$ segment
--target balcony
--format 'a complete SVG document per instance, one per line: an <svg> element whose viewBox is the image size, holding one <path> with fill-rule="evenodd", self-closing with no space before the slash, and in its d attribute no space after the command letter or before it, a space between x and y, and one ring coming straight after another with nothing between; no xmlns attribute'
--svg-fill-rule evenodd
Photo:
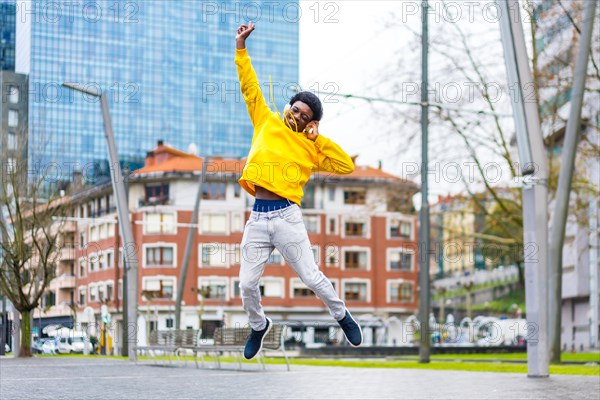
<svg viewBox="0 0 600 400"><path fill-rule="evenodd" d="M35 319L42 318L46 318L64 316L71 316L72 312L66 302L61 304L53 305L47 311L41 312L39 308L33 311L32 318Z"/></svg>
<svg viewBox="0 0 600 400"><path fill-rule="evenodd" d="M74 261L76 257L76 247L72 245L68 244L70 245L64 245L60 247L59 261Z"/></svg>
<svg viewBox="0 0 600 400"><path fill-rule="evenodd" d="M138 207L148 206L163 205L168 205L173 204L168 196L150 196L152 197L148 197L145 199L139 199L138 203Z"/></svg>
<svg viewBox="0 0 600 400"><path fill-rule="evenodd" d="M76 286L76 277L72 275L64 274L57 277L51 281L49 286L51 290L62 289L74 289Z"/></svg>
<svg viewBox="0 0 600 400"><path fill-rule="evenodd" d="M61 229L64 233L69 232L76 232L77 228L77 224L76 221L65 221Z"/></svg>

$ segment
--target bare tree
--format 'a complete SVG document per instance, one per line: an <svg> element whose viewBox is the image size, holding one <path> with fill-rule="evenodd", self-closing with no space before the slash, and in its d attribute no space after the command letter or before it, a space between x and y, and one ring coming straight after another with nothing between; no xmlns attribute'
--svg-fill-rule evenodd
<svg viewBox="0 0 600 400"><path fill-rule="evenodd" d="M484 243L496 243L513 258L513 262L522 269L522 261L517 254L523 249L522 224L522 208L520 191L507 188L508 184L520 181L519 168L513 143L514 128L511 122L510 91L517 88L507 88L499 29L496 21L483 21L481 13L474 13L475 21L450 21L442 19L430 29L431 73L430 100L433 104L430 126L430 156L433 163L461 163L471 166L461 175L462 187L477 205L476 209L484 216ZM550 150L555 150L566 122L564 108L573 79L574 49L579 29L581 2L569 2L568 6L559 0L558 17L563 25L539 24L540 16L539 2L524 2L529 22L535 100L540 104L539 113L545 135L545 143ZM415 40L404 40L409 46L398 53L398 61L392 74L382 74L382 82L389 82L389 92L381 95L403 93L403 100L417 100L419 94L408 90L411 82L419 82L414 65L418 65L420 33L410 28L410 24L397 24L403 19L396 16L390 19L388 28L403 30ZM398 143L400 157L408 157L418 144L419 132L419 113L417 108L386 107L383 111L375 110L381 117L390 120L389 143ZM600 151L594 141L583 135L573 185L574 198L570 212L577 220L585 221L587 208L590 196L598 195L598 186L587 178L585 158L600 156ZM591 62L586 85L586 95L590 99L597 97L600 86L600 74L597 62ZM558 173L556 152L549 151L549 192L551 201L556 190ZM597 108L586 107L588 134L598 134ZM563 35L554 35L554 46L542 47L540 37L551 34L550 29L560 29ZM598 59L600 51L599 41L595 39L591 57ZM495 169L505 178L497 181L489 173ZM398 132L402 132L404 140L398 141ZM414 98L406 97L407 93L413 94Z"/></svg>
<svg viewBox="0 0 600 400"><path fill-rule="evenodd" d="M45 173L30 176L26 162L27 152L26 141L21 140L16 150L2 152L2 181L0 185L0 207L2 214L0 221L0 249L1 253L0 276L0 288L21 315L21 346L18 353L19 357L31 357L31 319L32 311L39 306L41 299L55 275L60 247L58 240L64 220L68 198L58 194Z"/></svg>

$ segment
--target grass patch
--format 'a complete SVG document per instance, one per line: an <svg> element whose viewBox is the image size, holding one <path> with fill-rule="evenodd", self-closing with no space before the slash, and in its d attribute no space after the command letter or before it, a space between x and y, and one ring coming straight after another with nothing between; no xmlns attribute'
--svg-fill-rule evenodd
<svg viewBox="0 0 600 400"><path fill-rule="evenodd" d="M393 359L324 359L302 358L290 358L290 364L295 365L342 367L353 368L390 368L440 370L470 371L479 372L518 373L527 374L526 360L528 355L524 353L493 353L491 354L448 354L432 355L430 363L425 364L419 363L416 356L397 357ZM600 353L563 353L561 357L563 362L579 362L583 364L569 364L549 365L550 374L565 375L591 375L600 376ZM127 360L127 357L117 356L87 355L77 354L51 355L41 354L35 357L64 357L75 358L88 357L109 358ZM285 359L281 357L267 357L265 360L267 364L280 365L285 363ZM226 363L238 362L232 357L220 357L221 362ZM192 356L180 357L180 359L194 364L194 360ZM153 361L152 357L140 356L139 361ZM217 360L213 357L204 357L205 361L210 364ZM242 360L242 364L257 364L256 360ZM167 356L159 356L157 360L168 361ZM597 365L585 365L584 362L595 363Z"/></svg>

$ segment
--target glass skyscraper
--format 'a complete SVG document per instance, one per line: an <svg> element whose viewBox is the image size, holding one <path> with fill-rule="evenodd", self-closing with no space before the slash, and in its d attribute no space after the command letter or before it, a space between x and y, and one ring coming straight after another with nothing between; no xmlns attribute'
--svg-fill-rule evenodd
<svg viewBox="0 0 600 400"><path fill-rule="evenodd" d="M250 19L258 26L247 45L265 95L269 99L269 80L271 76L275 104L280 112L292 93L292 87L298 80L298 2L228 1L109 1L89 2L17 1L17 26L16 71L29 74L29 164L43 169L52 166L50 174L70 181L73 170L80 170L86 178L108 174L107 154L99 101L61 86L63 82L76 82L88 87L99 88L109 94L110 110L120 159L135 168L143 165L146 152L155 148L158 138L176 148L186 150L191 143L196 144L199 155L245 156L250 146L252 129L240 91L234 61L236 28Z"/></svg>
<svg viewBox="0 0 600 400"><path fill-rule="evenodd" d="M5 70L14 71L15 65L15 39L16 35L15 14L15 3L4 0L0 0L0 71Z"/></svg>

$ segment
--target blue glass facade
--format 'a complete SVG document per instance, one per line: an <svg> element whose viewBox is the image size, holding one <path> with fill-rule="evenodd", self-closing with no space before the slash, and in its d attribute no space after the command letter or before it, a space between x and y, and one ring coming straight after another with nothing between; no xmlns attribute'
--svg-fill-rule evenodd
<svg viewBox="0 0 600 400"><path fill-rule="evenodd" d="M164 1L111 1L61 3L53 1L33 2L31 13L30 75L30 163L41 162L40 167L57 162L65 175L69 169L80 170L88 177L107 173L107 155L99 102L60 86L64 82L75 82L92 87L98 87L108 94L114 131L121 160L137 167L142 165L146 152L155 148L158 138L174 147L185 150L191 142L197 144L199 155L245 156L250 146L252 129L239 88L234 60L236 28L248 19L256 20L257 28L248 42L249 51L267 98L269 78L272 75L275 103L280 112L292 92L290 87L298 81L298 2Z"/></svg>
<svg viewBox="0 0 600 400"><path fill-rule="evenodd" d="M14 2L8 2L4 0L0 0L0 70L5 70L14 71L15 63L15 47L16 29L15 20L16 12L15 14L16 7Z"/></svg>

